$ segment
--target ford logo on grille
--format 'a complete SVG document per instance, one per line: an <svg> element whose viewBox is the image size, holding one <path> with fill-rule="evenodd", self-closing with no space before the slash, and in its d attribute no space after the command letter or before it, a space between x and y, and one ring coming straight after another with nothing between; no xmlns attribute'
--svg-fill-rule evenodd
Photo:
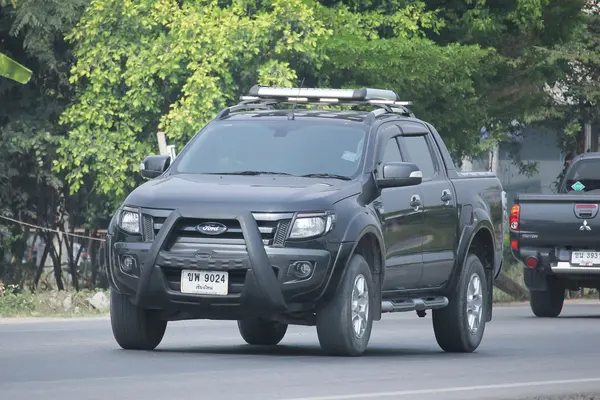
<svg viewBox="0 0 600 400"><path fill-rule="evenodd" d="M206 222L196 226L196 229L201 233L209 235L219 235L227 231L227 227L223 224L216 222Z"/></svg>

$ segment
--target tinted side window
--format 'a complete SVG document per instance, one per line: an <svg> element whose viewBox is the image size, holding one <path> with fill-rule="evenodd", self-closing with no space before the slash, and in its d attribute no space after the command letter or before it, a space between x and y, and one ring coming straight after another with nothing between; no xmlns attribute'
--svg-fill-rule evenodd
<svg viewBox="0 0 600 400"><path fill-rule="evenodd" d="M395 137L388 140L386 144L384 154L382 160L383 163L392 162L401 162L403 161L397 141Z"/></svg>
<svg viewBox="0 0 600 400"><path fill-rule="evenodd" d="M422 172L424 179L433 177L436 172L436 163L435 163L425 136L405 136L403 139L406 151L410 160L418 166Z"/></svg>
<svg viewBox="0 0 600 400"><path fill-rule="evenodd" d="M390 162L403 162L399 144L397 139L403 133L398 126L394 124L383 125L383 128L379 134L384 137L392 137L387 140L380 159L379 162L385 163Z"/></svg>

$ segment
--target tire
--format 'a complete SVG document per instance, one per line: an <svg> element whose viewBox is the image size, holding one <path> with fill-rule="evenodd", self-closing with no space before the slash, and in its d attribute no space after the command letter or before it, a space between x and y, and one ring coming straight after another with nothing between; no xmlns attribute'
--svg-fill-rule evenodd
<svg viewBox="0 0 600 400"><path fill-rule="evenodd" d="M370 338L373 321L374 289L371 270L367 262L361 255L355 254L351 259L347 268L342 277L334 299L324 305L317 311L316 320L317 335L322 349L330 355L343 356L360 356L365 352ZM358 334L354 331L353 322L353 297L359 294L355 289L355 281L361 287L366 288L366 295L363 289L362 304L363 308L362 319L364 330L358 329Z"/></svg>
<svg viewBox="0 0 600 400"><path fill-rule="evenodd" d="M433 325L436 341L444 352L461 353L469 353L475 351L479 346L482 340L486 324L486 315L490 306L487 280L483 265L478 257L473 254L468 254L459 278L458 284L453 293L449 298L449 305L441 309L433 310L432 315ZM471 325L467 307L471 308L474 304L469 305L469 297L477 285L477 281L479 289L474 291L477 295L479 307L479 317L474 316L473 322L480 321Z"/></svg>
<svg viewBox="0 0 600 400"><path fill-rule="evenodd" d="M529 303L532 311L536 317L545 318L555 318L559 316L563 307L565 295L565 290L564 286L554 279L547 277L547 290L531 290Z"/></svg>
<svg viewBox="0 0 600 400"><path fill-rule="evenodd" d="M110 316L113 335L120 347L127 350L154 350L160 343L164 335L168 321L158 319L154 311L140 308L133 304L128 297L111 289Z"/></svg>
<svg viewBox="0 0 600 400"><path fill-rule="evenodd" d="M238 320L238 329L243 339L250 345L256 345L273 346L278 344L284 337L287 331L288 325L275 322L264 321L259 319L250 319L246 320Z"/></svg>

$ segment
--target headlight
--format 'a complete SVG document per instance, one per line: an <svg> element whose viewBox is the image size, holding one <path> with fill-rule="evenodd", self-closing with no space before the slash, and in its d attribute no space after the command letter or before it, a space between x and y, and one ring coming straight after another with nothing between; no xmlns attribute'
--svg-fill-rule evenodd
<svg viewBox="0 0 600 400"><path fill-rule="evenodd" d="M139 212L134 208L125 207L127 208L123 208L119 217L119 227L123 230L129 233L134 234L140 234L140 225Z"/></svg>
<svg viewBox="0 0 600 400"><path fill-rule="evenodd" d="M335 214L299 214L295 221L290 234L291 239L309 238L319 236L329 232L333 227L335 220Z"/></svg>

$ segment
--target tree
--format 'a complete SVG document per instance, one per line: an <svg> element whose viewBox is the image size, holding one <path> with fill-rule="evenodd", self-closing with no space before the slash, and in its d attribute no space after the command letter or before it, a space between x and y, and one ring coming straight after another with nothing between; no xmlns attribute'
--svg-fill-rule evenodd
<svg viewBox="0 0 600 400"><path fill-rule="evenodd" d="M552 57L545 49L564 46L573 41L577 31L582 25L582 10L586 0L563 1L559 0L517 0L513 1L497 0L426 0L429 10L439 9L439 16L446 22L438 34L429 31L428 37L440 44L460 43L465 44L475 44L495 50L486 61L487 74L474 75L476 90L487 107L488 120L485 125L490 134L488 148L499 142L509 140L508 135L515 120L524 123L540 122L550 115L546 110L550 97L546 89L555 85L563 75L562 68L556 65ZM515 164L520 167L522 173L533 173L536 168L535 164L522 162L518 156L518 146L511 145Z"/></svg>
<svg viewBox="0 0 600 400"><path fill-rule="evenodd" d="M71 99L72 89L67 78L68 66L72 61L72 54L64 39L87 5L87 0L19 0L8 3L3 1L0 17L0 41L6 54L30 67L32 71L31 79L26 86L12 81L0 79L0 98L12 100L3 103L0 112L0 169L0 214L21 221L54 229L64 229L65 214L71 214L71 220L79 217L77 209L64 193L63 177L52 170L51 160L56 158L57 139L66 133L58 123L58 118ZM23 225L1 221L11 233L8 238L3 238L0 247L8 247L17 263L21 263L26 247L26 242L29 232ZM47 244L45 254L53 259L56 277L60 276L61 261L59 251L52 246L54 234L46 232L41 234ZM102 196L89 196L94 187L87 180L84 190L77 193L78 199L85 199L89 201L83 204L84 210L97 209L103 200ZM18 265L11 269L0 265L0 273L10 275L22 267ZM56 280L61 288L60 279Z"/></svg>
<svg viewBox="0 0 600 400"><path fill-rule="evenodd" d="M59 148L60 158L55 162L56 170L66 172L72 191L78 191L86 173L93 175L101 192L112 195L116 203L139 182L135 177L141 159L156 147L154 132L161 129L180 147L221 108L234 102L254 84L289 86L298 84L300 78L305 79L305 85L358 86L383 86L392 88L416 101L418 114L435 122L454 149L461 154L476 145L477 133L485 116L472 83L472 74L478 74L489 51L473 46L439 46L424 37L422 29L436 30L442 22L419 1L389 13L377 9L360 12L344 4L332 6L309 0L281 0L262 2L257 0L209 1L144 0L134 3L112 0L92 2L67 40L74 45L77 61L71 70L71 83L79 87L77 98L63 114L62 121L70 132Z"/></svg>
<svg viewBox="0 0 600 400"><path fill-rule="evenodd" d="M584 147L583 136L583 125L589 123L596 126L600 126L600 2L596 0L587 0L586 4L581 13L581 21L576 30L571 41L556 46L540 48L560 73L555 83L547 88L550 95L543 109L537 114L530 117L534 121L556 127L564 132L561 145L568 160L576 154L592 150Z"/></svg>

